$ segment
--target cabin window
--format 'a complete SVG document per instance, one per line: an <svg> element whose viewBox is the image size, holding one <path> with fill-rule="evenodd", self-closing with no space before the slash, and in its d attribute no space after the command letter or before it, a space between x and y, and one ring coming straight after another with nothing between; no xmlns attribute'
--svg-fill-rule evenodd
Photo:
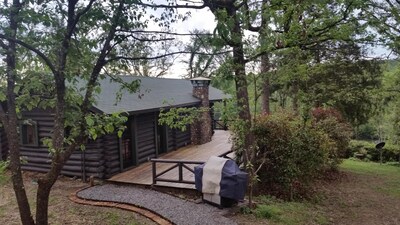
<svg viewBox="0 0 400 225"><path fill-rule="evenodd" d="M21 144L24 145L32 145L37 146L38 144L37 124L37 123L33 121L24 121L20 126Z"/></svg>

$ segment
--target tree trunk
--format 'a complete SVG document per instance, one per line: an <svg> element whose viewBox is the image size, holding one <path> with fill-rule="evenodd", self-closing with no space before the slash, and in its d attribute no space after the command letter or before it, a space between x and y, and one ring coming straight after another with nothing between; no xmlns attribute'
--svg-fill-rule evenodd
<svg viewBox="0 0 400 225"><path fill-rule="evenodd" d="M206 1L213 13L218 17L219 11L221 10L225 10L229 18L221 18L220 23L227 23L229 19L233 26L229 27L230 35L225 35L222 31L221 35L226 44L233 48L233 56L232 60L233 64L233 71L235 76L236 94L237 99L238 115L239 119L244 122L242 129L246 132L243 133L243 143L242 147L243 155L243 162L246 167L249 165L248 162L255 158L255 153L253 148L254 142L254 135L250 132L252 125L248 93L248 87L245 68L246 64L243 47L243 35L240 23L241 18L237 13L237 9L233 1L212 1L216 4L212 4L208 1ZM223 8L219 7L214 7L217 5L223 6ZM250 190L253 186L249 184Z"/></svg>
<svg viewBox="0 0 400 225"><path fill-rule="evenodd" d="M249 131L252 125L251 122L251 117L249 101L248 92L248 86L247 82L245 69L246 63L244 56L242 34L240 24L239 17L236 13L236 9L229 9L229 14L234 21L234 26L232 30L232 35L235 40L235 45L232 46L233 52L233 61L235 77L236 93L237 101L239 112L239 118L246 123L244 129ZM253 136L251 132L246 132L245 134L244 147L243 145L245 151L251 151L253 144L254 140ZM244 158L244 163L247 163L248 159ZM246 156L246 154L243 155Z"/></svg>
<svg viewBox="0 0 400 225"><path fill-rule="evenodd" d="M268 55L262 55L261 58L261 66L260 71L262 79L262 84L261 103L261 113L265 115L270 113L270 82L269 77L267 73L269 72L269 59Z"/></svg>
<svg viewBox="0 0 400 225"><path fill-rule="evenodd" d="M15 101L15 97L13 93L12 95L8 97L8 123L3 123L7 132L7 138L9 147L10 163L11 176L14 190L16 197L20 215L21 221L23 225L30 225L34 224L33 218L31 212L30 207L26 193L22 175L20 159L19 138L17 133L17 129L18 125L17 122L17 118L15 110L15 102L12 101L13 98ZM13 89L14 85L10 85L10 81L8 84L9 85L8 89ZM10 94L10 90L8 93Z"/></svg>
<svg viewBox="0 0 400 225"><path fill-rule="evenodd" d="M52 161L52 165L50 171L43 177L38 180L37 199L36 206L36 225L48 225L48 205L51 189L56 181L63 167L63 166L70 156L75 148L75 144L74 144L70 146L66 150L61 153L59 153L53 157Z"/></svg>
<svg viewBox="0 0 400 225"><path fill-rule="evenodd" d="M36 224L39 225L47 225L48 223L48 205L51 186L49 183L39 179L38 184L37 195L36 210Z"/></svg>
<svg viewBox="0 0 400 225"><path fill-rule="evenodd" d="M298 105L299 100L298 96L299 92L299 86L297 81L295 81L292 85L292 106L293 110L297 115L299 112L299 103Z"/></svg>
<svg viewBox="0 0 400 225"><path fill-rule="evenodd" d="M108 53L112 39L114 38L118 21L121 16L122 10L124 5L124 1L120 1L117 12L113 19L113 23L111 28L100 52L99 56L93 69L88 83L84 100L81 106L81 111L82 115L81 119L80 134L77 138L74 143L65 148L64 143L65 131L64 133L65 115L65 95L66 91L65 80L65 67L67 60L67 56L70 43L69 43L71 36L66 36L62 44L59 54L58 69L58 73L54 74L54 77L56 85L57 96L56 111L54 120L53 141L53 146L55 150L50 170L47 174L38 181L37 204L36 221L38 225L48 225L48 204L50 192L52 187L56 181L61 171L63 166L70 157L77 146L85 142L87 138L85 131L87 128L85 124L85 117L89 111L91 102L90 101L99 75L105 64L105 59ZM68 21L67 30L74 30L74 22L75 2L69 5Z"/></svg>
<svg viewBox="0 0 400 225"><path fill-rule="evenodd" d="M14 40L9 40L8 45L6 61L7 67L7 115L2 109L2 122L5 128L9 147L10 163L11 176L14 190L16 197L20 215L22 224L25 225L30 225L34 224L31 212L23 181L20 158L19 139L17 130L18 124L18 120L16 110L15 95L14 90L15 86L16 60L16 44ZM14 0L9 14L10 24L10 34L11 38L15 39L18 26L18 16L21 5L19 0Z"/></svg>
<svg viewBox="0 0 400 225"><path fill-rule="evenodd" d="M65 117L64 119L65 111L65 80L64 75L61 73L55 76L57 91L57 96L56 111L54 121L54 126L52 140L55 151L53 154L51 167L49 173L48 171L44 177L39 178L38 183L37 197L36 208L36 221L37 225L48 225L48 204L50 192L52 187L56 181L66 160L69 158L70 152L69 154L70 146L68 150L64 149L64 129ZM66 154L69 157L65 157Z"/></svg>
<svg viewBox="0 0 400 225"><path fill-rule="evenodd" d="M261 104L261 112L264 116L265 115L270 113L270 81L268 71L269 73L269 58L268 54L263 54L260 59L261 61L260 70L262 81ZM263 0L262 2L261 17L261 23L259 33L260 34L259 39L260 44L261 48L264 48L268 43L267 44L267 39L265 37L268 35L269 17L267 10L269 6L269 1L267 0Z"/></svg>

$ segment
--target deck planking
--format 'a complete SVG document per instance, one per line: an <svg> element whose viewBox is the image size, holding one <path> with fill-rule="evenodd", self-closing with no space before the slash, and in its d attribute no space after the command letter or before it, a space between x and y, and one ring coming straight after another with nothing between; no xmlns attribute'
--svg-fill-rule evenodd
<svg viewBox="0 0 400 225"><path fill-rule="evenodd" d="M231 150L231 144L229 140L230 135L228 131L216 130L212 138L211 142L201 145L190 145L162 155L159 155L159 159L187 160L194 161L207 161L210 156L216 156L221 155ZM111 177L108 181L131 184L146 185L152 185L152 162L146 162L136 167L123 172ZM195 189L194 185L190 184L185 184L165 182L157 182L157 186L163 186L176 188ZM178 167L161 176L161 178L170 179L177 179L178 175ZM166 170L175 164L161 163L157 163L157 173ZM194 174L184 168L183 171L183 179L189 181L194 181ZM189 167L193 169L195 165L194 164Z"/></svg>

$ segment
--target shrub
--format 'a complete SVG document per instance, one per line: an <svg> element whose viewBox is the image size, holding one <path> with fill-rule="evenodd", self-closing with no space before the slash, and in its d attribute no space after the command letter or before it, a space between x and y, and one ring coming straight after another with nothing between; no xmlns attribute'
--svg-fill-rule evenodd
<svg viewBox="0 0 400 225"><path fill-rule="evenodd" d="M347 151L352 134L352 128L349 123L345 122L339 111L331 108L315 108L312 112L313 117L312 122L316 129L324 131L335 144L331 147L329 153L329 163L332 169L337 169L337 166L341 163L341 158L346 158L347 154L348 155Z"/></svg>
<svg viewBox="0 0 400 225"><path fill-rule="evenodd" d="M379 136L375 127L370 124L363 124L358 127L357 135L356 138L358 139L367 140L371 140L378 139L379 137Z"/></svg>
<svg viewBox="0 0 400 225"><path fill-rule="evenodd" d="M318 176L320 172L326 169L330 166L329 159L329 154L332 150L334 143L325 132L317 127L307 123L303 123L301 119L291 114L285 113L279 113L258 118L253 129L255 135L257 147L261 153L266 154L267 161L259 173L260 180L263 187L282 197L291 198L295 197L297 191L301 190L305 186L306 186Z"/></svg>
<svg viewBox="0 0 400 225"><path fill-rule="evenodd" d="M317 121L317 122L323 120L330 118L334 118L340 123L344 123L345 121L343 118L343 117L339 111L333 108L329 108L317 107L318 108L314 108L311 112L313 119Z"/></svg>
<svg viewBox="0 0 400 225"><path fill-rule="evenodd" d="M380 151L375 148L376 144L374 142L370 141L356 140L351 140L348 149L349 155L350 157L354 157L362 159L365 159L377 162L381 161L380 160ZM400 159L400 147L396 145L390 144L386 144L384 148L382 150L382 161L385 162L390 162L399 161Z"/></svg>

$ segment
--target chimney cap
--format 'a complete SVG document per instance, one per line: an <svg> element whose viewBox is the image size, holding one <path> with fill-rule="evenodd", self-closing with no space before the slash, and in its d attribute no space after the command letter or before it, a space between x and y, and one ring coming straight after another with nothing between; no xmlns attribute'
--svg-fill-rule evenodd
<svg viewBox="0 0 400 225"><path fill-rule="evenodd" d="M211 79L203 77L198 77L190 79L191 83L192 83L193 87L205 87L209 86Z"/></svg>

